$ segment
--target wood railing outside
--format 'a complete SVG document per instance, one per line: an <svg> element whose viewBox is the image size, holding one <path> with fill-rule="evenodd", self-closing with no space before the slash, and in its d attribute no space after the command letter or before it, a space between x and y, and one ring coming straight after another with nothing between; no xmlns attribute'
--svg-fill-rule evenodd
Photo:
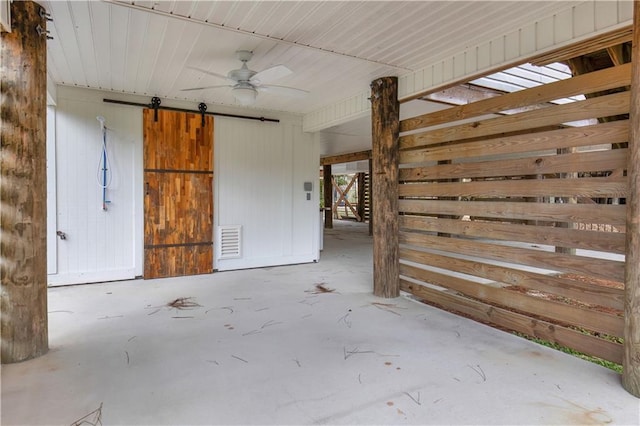
<svg viewBox="0 0 640 426"><path fill-rule="evenodd" d="M629 120L607 121L593 119L629 114L631 94L628 90L565 104L553 104L554 99L630 86L631 68L626 64L553 83L401 121L399 188L400 288L425 301L498 326L561 344L581 352L619 363L622 358L626 207L624 203L629 191L626 173L628 154ZM567 123L590 119L593 125L574 127ZM526 111L508 115L501 112L517 109ZM616 203L605 204L608 197Z"/></svg>

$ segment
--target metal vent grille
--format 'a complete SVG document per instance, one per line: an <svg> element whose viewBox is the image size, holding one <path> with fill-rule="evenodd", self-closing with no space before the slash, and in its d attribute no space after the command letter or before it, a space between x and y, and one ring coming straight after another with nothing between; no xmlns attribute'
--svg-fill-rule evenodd
<svg viewBox="0 0 640 426"><path fill-rule="evenodd" d="M220 247L218 259L241 258L241 225L227 225L218 227L219 239L219 247Z"/></svg>

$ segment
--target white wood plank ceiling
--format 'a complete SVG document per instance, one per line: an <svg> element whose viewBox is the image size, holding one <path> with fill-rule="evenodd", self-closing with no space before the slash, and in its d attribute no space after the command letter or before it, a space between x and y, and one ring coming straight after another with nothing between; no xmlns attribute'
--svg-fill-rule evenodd
<svg viewBox="0 0 640 426"><path fill-rule="evenodd" d="M307 113L367 89L370 81L385 75L403 75L478 41L498 36L520 25L571 7L578 2L556 1L180 1L66 1L51 0L41 2L54 20L47 25L54 39L48 41L48 71L54 83L172 99L235 105L229 88L184 92L179 89L222 84L226 82L187 67L198 67L223 75L240 65L233 52L242 49L254 51L254 57L249 63L250 68L258 71L277 64L285 64L294 74L269 83L294 87L310 91L306 98L296 99L265 93L259 93L255 107L297 113Z"/></svg>

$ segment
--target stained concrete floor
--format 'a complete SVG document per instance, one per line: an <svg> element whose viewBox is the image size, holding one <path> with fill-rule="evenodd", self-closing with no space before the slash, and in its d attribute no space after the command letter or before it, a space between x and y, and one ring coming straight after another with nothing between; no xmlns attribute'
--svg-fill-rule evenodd
<svg viewBox="0 0 640 426"><path fill-rule="evenodd" d="M640 424L640 401L623 390L618 373L403 297L386 301L371 296L371 241L362 225L338 221L334 230L328 231L320 263L219 273L206 276L144 281L140 280L49 289L50 351L45 356L22 363L2 366L1 424L70 424L101 406L102 424L466 424ZM165 304L179 297L191 297L199 306L189 310L169 309ZM335 292L314 294L315 285L321 283Z"/></svg>

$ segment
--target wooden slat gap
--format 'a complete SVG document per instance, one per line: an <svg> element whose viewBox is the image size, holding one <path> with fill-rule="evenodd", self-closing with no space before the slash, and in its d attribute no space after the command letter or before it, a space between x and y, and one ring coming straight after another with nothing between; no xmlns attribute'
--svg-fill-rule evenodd
<svg viewBox="0 0 640 426"><path fill-rule="evenodd" d="M399 212L410 215L414 213L440 215L468 215L476 217L486 217L500 219L525 220L534 220L554 222L600 223L613 225L617 227L624 227L626 223L626 205L580 204L558 204L536 203L534 210L532 203L504 201L497 202L491 201L471 201L431 200L416 200L400 199L399 204Z"/></svg>
<svg viewBox="0 0 640 426"><path fill-rule="evenodd" d="M509 246L505 245L460 238L448 238L414 233L401 230L399 242L408 246L423 247L449 252L521 265L531 266L552 271L574 273L586 276L591 276L602 279L623 282L624 278L624 262L592 257L549 252L542 250Z"/></svg>
<svg viewBox="0 0 640 426"><path fill-rule="evenodd" d="M525 270L447 256L435 253L406 248L401 248L400 253L400 262L408 261L454 271L487 279L506 286L517 286L565 297L587 304L601 306L618 310L623 310L624 294L623 289L563 278L555 274L551 275L532 272Z"/></svg>

